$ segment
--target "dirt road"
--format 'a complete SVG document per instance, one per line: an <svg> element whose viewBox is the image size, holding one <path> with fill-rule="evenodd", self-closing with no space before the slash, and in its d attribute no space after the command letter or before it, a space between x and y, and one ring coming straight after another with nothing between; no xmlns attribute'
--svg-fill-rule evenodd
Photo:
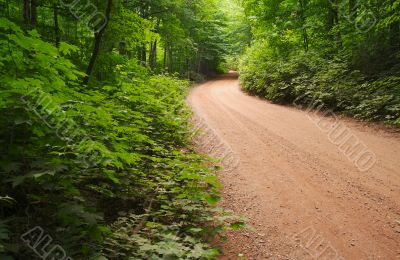
<svg viewBox="0 0 400 260"><path fill-rule="evenodd" d="M222 245L225 255L220 259L400 259L400 216L400 134L382 127L364 124L348 119L336 120L333 116L327 117L291 107L276 105L243 93L235 76L231 74L198 86L190 93L189 102L197 117L201 118L220 140L225 151L218 149L222 156L229 158L228 169L219 175L223 186L223 206L247 218L254 229L238 233L228 234L229 241ZM352 151L350 145L345 143L345 139L352 140L354 146L362 147L362 151ZM335 128L345 130L341 136L335 132Z"/></svg>

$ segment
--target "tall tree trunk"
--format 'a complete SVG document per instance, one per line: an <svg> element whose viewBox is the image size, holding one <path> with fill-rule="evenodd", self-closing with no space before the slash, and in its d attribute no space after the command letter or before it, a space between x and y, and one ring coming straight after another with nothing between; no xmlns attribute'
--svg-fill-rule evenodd
<svg viewBox="0 0 400 260"><path fill-rule="evenodd" d="M141 57L142 65L145 66L147 62L147 52L146 45L143 45L141 48Z"/></svg>
<svg viewBox="0 0 400 260"><path fill-rule="evenodd" d="M172 73L173 71L173 55L171 46L169 46L168 51L168 56L169 64L168 69L169 73Z"/></svg>
<svg viewBox="0 0 400 260"><path fill-rule="evenodd" d="M197 73L200 74L201 70L202 57L201 56L201 50L198 50L197 55Z"/></svg>
<svg viewBox="0 0 400 260"><path fill-rule="evenodd" d="M36 26L37 24L37 5L36 0L31 0L30 7L30 22L31 26Z"/></svg>
<svg viewBox="0 0 400 260"><path fill-rule="evenodd" d="M150 43L150 54L149 59L150 67L153 71L156 65L157 59L157 40L154 40L156 41Z"/></svg>
<svg viewBox="0 0 400 260"><path fill-rule="evenodd" d="M30 0L24 0L23 5L23 18L25 25L29 25L30 23Z"/></svg>
<svg viewBox="0 0 400 260"><path fill-rule="evenodd" d="M157 64L157 50L158 42L156 39L153 46L153 68L156 68Z"/></svg>
<svg viewBox="0 0 400 260"><path fill-rule="evenodd" d="M308 52L309 48L309 44L308 37L307 29L305 28L303 28L303 39L305 51Z"/></svg>
<svg viewBox="0 0 400 260"><path fill-rule="evenodd" d="M98 55L100 50L101 41L105 31L108 25L112 8L112 0L108 0L106 9L105 14L105 18L106 20L104 25L99 32L95 32L95 43L91 58L88 66L86 71L86 75L83 80L83 85L87 85L89 81L89 79L93 71L94 66Z"/></svg>
<svg viewBox="0 0 400 260"><path fill-rule="evenodd" d="M306 52L308 51L309 47L308 39L308 35L305 23L305 13L306 7L307 5L306 0L299 0L300 6L300 17L303 29L302 28L303 40L304 48Z"/></svg>
<svg viewBox="0 0 400 260"><path fill-rule="evenodd" d="M7 15L8 19L10 16L10 9L8 1L6 1L6 5Z"/></svg>
<svg viewBox="0 0 400 260"><path fill-rule="evenodd" d="M150 48L150 58L151 56L150 65L152 70L153 70L157 67L157 63L158 41L156 38L152 44L152 48ZM157 18L156 22L155 31L157 34L159 31L160 24L161 22L161 18Z"/></svg>
<svg viewBox="0 0 400 260"><path fill-rule="evenodd" d="M58 8L55 4L53 7L54 15L54 25L55 41L56 47L59 48L60 40L60 33L58 17Z"/></svg>
<svg viewBox="0 0 400 260"><path fill-rule="evenodd" d="M168 69L166 68L167 60L167 43L165 43L164 50L163 66L164 70Z"/></svg>
<svg viewBox="0 0 400 260"><path fill-rule="evenodd" d="M139 66L141 64L141 60L142 60L141 56L142 54L141 49L142 48L137 46L136 48L137 50L137 59Z"/></svg>
<svg viewBox="0 0 400 260"><path fill-rule="evenodd" d="M152 71L153 68L153 41L150 42L149 55L149 64Z"/></svg>
<svg viewBox="0 0 400 260"><path fill-rule="evenodd" d="M186 57L186 68L187 72L186 70L187 74L187 79L190 80L190 64L189 59L190 58Z"/></svg>
<svg viewBox="0 0 400 260"><path fill-rule="evenodd" d="M330 0L332 1L327 1L329 2L328 5L329 5L328 10L328 30L332 30L334 26L338 24L338 10L336 4L336 0Z"/></svg>
<svg viewBox="0 0 400 260"><path fill-rule="evenodd" d="M335 26L339 25L339 14L337 4L337 0L330 0L328 6L329 4L328 11L328 30L331 31ZM333 39L332 39L336 44L336 48L341 50L342 46L341 34L339 30L333 35Z"/></svg>

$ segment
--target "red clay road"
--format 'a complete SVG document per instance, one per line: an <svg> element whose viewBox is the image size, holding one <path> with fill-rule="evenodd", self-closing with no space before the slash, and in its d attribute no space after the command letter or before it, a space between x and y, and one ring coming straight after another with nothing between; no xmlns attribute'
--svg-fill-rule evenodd
<svg viewBox="0 0 400 260"><path fill-rule="evenodd" d="M220 179L223 185L222 194L224 199L222 206L233 210L238 214L247 218L253 229L228 234L229 240L221 245L224 255L220 259L400 259L400 133L382 126L362 123L349 119L340 119L287 106L276 105L255 97L250 96L241 91L238 80L233 73L195 87L189 96L188 101L197 117L201 118L226 146L227 153L236 160L238 165L220 173ZM234 163L231 157L229 165Z"/></svg>

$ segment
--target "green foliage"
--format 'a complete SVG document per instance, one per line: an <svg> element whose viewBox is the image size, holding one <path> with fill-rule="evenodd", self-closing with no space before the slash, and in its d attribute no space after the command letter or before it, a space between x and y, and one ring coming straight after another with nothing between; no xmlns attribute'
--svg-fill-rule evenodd
<svg viewBox="0 0 400 260"><path fill-rule="evenodd" d="M255 45L251 47L241 61L240 68L240 77L243 88L251 93L261 96L278 103L294 103L308 106L314 103L321 105L326 109L333 109L363 120L384 121L391 124L398 124L400 116L400 91L399 87L400 80L399 76L383 76L376 80L367 80L360 71L353 70L340 58L329 61L321 57L315 52L309 52L293 56L288 59L283 60L265 51L266 42L264 45Z"/></svg>
<svg viewBox="0 0 400 260"><path fill-rule="evenodd" d="M190 133L188 122L190 114L184 102L189 85L187 81L163 75L154 75L145 67L138 65L137 60L122 59L113 69L115 79L107 82L98 82L88 87L79 85L79 80L84 76L67 57L78 52L77 47L61 42L58 48L40 39L40 35L34 30L25 32L8 19L0 18L0 67L2 72L0 92L0 135L1 139L0 152L0 194L1 218L8 221L0 223L0 254L27 259L35 253L19 241L19 236L35 226L42 226L67 252L70 257L87 259L100 256L156 259L213 258L219 253L206 244L206 238L226 224L214 221L215 211L209 206L217 201L219 185L213 169L207 168L205 159L197 155L188 148Z"/></svg>
<svg viewBox="0 0 400 260"><path fill-rule="evenodd" d="M398 125L400 97L399 80L400 26L398 1L386 1L379 3L367 0L357 1L349 1L289 0L285 1L277 0L244 0L243 7L250 22L254 38L252 44L242 57L239 65L240 77L243 88L251 93L279 103L301 103L307 106L312 102L316 102L325 108L333 109L364 120L376 120Z"/></svg>
<svg viewBox="0 0 400 260"><path fill-rule="evenodd" d="M188 217L197 215L198 220L205 222L214 222L216 226L214 230L237 230L244 227L244 222L236 217L232 217L231 213L218 208L213 208L211 212L213 213L214 217L204 213L200 204L196 205L187 200L179 201L177 200L174 204L170 202L162 207L166 212L152 218L151 214L147 214L139 215L121 212L119 218L112 226L115 235L108 238L106 242L107 246L103 253L110 258L126 258L130 257L133 259L214 259L219 255L219 251L204 243L202 238L210 234L209 227L205 226L199 227L193 226L193 222ZM174 214L178 217L173 224L165 225L164 216L168 217L173 215L168 213L173 207L179 208L180 214ZM143 227L138 231L138 226ZM154 221L149 221L150 217Z"/></svg>

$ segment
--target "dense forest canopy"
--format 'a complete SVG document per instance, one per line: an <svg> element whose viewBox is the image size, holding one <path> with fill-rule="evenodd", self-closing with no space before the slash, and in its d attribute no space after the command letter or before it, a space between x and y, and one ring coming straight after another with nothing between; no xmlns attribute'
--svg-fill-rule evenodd
<svg viewBox="0 0 400 260"><path fill-rule="evenodd" d="M210 159L196 154L190 142L192 133L185 98L190 84L230 69L238 70L243 89L279 103L300 103L317 102L325 107L367 120L378 120L400 125L400 0L220 0L0 0L0 173L0 259L31 259L35 256L62 259L69 257L77 259L211 259L220 253L208 244L214 235L224 230L240 227L242 222L219 208L211 207L219 200L217 179Z"/></svg>
<svg viewBox="0 0 400 260"><path fill-rule="evenodd" d="M96 35L101 44L99 54L99 65L95 64L95 75L101 78L100 74L109 72L102 67L103 63L118 63L118 58L112 55L115 50L118 55L127 58L135 58L150 67L154 72L184 73L193 73L197 74L215 71L223 58L226 48L226 39L228 19L226 13L221 11L222 2L210 0L192 1L171 1L167 0L159 1L143 1L139 0L125 1L90 1L86 0L78 1L65 1L61 0L47 1L36 0L19 2L2 1L2 15L19 22L25 29L35 29L40 32L43 39L56 45L60 42L67 42L81 48L76 58L83 66L88 64L91 56L87 54L93 50Z"/></svg>

